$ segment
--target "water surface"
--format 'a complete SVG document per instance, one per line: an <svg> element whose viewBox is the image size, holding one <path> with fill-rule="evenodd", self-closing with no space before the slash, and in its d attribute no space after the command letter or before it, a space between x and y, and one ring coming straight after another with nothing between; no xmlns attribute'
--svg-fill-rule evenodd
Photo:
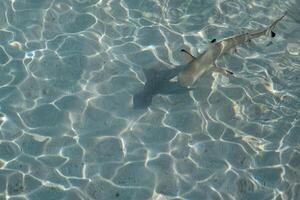
<svg viewBox="0 0 300 200"><path fill-rule="evenodd" d="M161 1L119 0L5 0L0 3L0 199L30 199L34 200L71 199L180 200L283 199L300 199L300 151L299 147L300 139L300 83L300 17L296 9L299 3L278 0L266 1L237 1L165 0ZM132 110L132 96L143 88L145 79L142 68L168 69L187 62L187 57L179 50L184 48L196 56L206 49L209 41L266 27L283 14L287 9L289 14L275 28L276 38L263 37L237 47L236 52L231 52L218 60L217 65L234 72L233 76L207 72L195 85L197 89L187 93L171 95L157 95L147 110Z"/></svg>

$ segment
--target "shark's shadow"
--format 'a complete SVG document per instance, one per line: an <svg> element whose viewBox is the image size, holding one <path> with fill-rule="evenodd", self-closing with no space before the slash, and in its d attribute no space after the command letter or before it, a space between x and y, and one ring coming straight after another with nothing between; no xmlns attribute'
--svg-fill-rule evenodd
<svg viewBox="0 0 300 200"><path fill-rule="evenodd" d="M190 89L182 86L177 82L172 82L171 79L172 79L179 74L178 73L186 66L182 65L184 66L177 66L176 68L163 70L149 69L143 69L144 74L146 78L146 82L142 91L138 93L133 96L133 108L138 109L142 109L146 108L151 105L152 99L153 97L158 94L166 94L164 95L188 92Z"/></svg>

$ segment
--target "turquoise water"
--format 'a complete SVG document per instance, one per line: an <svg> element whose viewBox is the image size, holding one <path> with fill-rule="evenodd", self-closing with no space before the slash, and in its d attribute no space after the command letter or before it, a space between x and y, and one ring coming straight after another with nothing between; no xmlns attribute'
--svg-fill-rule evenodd
<svg viewBox="0 0 300 200"><path fill-rule="evenodd" d="M223 0L209 1L191 0L1 0L0 5L0 199L20 200L24 199L41 200L63 199L156 200L253 200L295 200L300 199L300 57L300 22L299 1L268 0L264 1L254 0L239 1ZM220 40L226 37L266 27L288 10L287 15L273 30L278 34L275 38L262 37L237 47L236 51L231 52L217 60L217 66L229 69L235 75L229 76L213 72L205 73L195 84L196 89L185 93L169 95L156 95L148 109L132 109L132 96L142 89L146 79L142 69L167 69L186 63L189 58L179 50L184 48L197 56L206 49L212 39Z"/></svg>

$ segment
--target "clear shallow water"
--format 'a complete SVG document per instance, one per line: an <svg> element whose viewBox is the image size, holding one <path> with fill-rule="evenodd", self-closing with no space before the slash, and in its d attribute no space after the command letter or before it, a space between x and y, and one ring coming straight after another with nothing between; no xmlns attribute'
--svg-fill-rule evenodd
<svg viewBox="0 0 300 200"><path fill-rule="evenodd" d="M218 66L223 66L234 72L234 76L206 73L196 84L197 90L184 94L155 97L149 110L132 110L132 95L142 89L145 78L141 69L154 67L164 69L185 63L187 58L179 50L183 48L188 49L195 55L199 55L213 38L219 39L249 30L265 27L282 14L293 1L210 1L147 1L123 0L103 1L99 0L49 1L9 1L0 1L0 112L1 117L0 142L0 199L152 199L156 200L175 199L195 200L202 199L300 199L300 151L299 147L300 137L299 109L300 103L299 79L300 75L300 59L299 14L292 9L288 11L288 15L275 29L277 35L274 39L262 38L238 47L236 53L230 53L218 60Z"/></svg>

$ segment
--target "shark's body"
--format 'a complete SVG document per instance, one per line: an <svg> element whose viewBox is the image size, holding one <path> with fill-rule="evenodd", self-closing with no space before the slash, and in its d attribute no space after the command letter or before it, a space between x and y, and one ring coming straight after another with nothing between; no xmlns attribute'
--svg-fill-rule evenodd
<svg viewBox="0 0 300 200"><path fill-rule="evenodd" d="M285 15L275 21L268 27L263 30L238 35L216 42L214 38L209 48L203 53L197 57L193 57L192 55L187 52L186 53L190 55L192 59L190 62L185 65L179 66L173 69L158 71L153 69L147 70L143 70L146 77L146 82L143 91L133 96L133 104L134 108L147 108L151 103L153 97L157 94L165 94L180 93L189 91L191 86L195 83L202 74L211 68L217 69L215 63L216 59L236 46L242 43L250 41L252 39L265 35L270 35L274 38L275 34L272 30L275 26ZM176 76L178 77L178 82L171 82L170 80ZM222 70L230 73L232 72L222 69Z"/></svg>
<svg viewBox="0 0 300 200"><path fill-rule="evenodd" d="M270 35L274 38L275 34L272 30L275 26L285 15L284 15L275 21L268 27L263 30L255 31L251 33L247 33L239 35L224 39L218 42L214 41L206 51L202 54L188 63L188 64L178 75L178 80L182 86L189 87L193 85L203 73L212 67L216 67L215 63L216 59L233 48L242 43L250 41L252 39L265 35Z"/></svg>

